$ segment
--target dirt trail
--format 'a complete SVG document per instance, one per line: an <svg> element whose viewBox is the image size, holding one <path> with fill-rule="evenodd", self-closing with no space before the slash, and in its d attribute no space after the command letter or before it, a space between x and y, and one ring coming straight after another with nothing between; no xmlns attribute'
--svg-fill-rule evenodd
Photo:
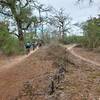
<svg viewBox="0 0 100 100"><path fill-rule="evenodd" d="M28 57L37 51L38 48L36 49L33 51L34 50L30 51L31 52L27 55L19 56L19 57L6 61L6 64L0 65L0 72L1 72L12 67L17 64L21 62Z"/></svg>
<svg viewBox="0 0 100 100"><path fill-rule="evenodd" d="M20 56L16 58L9 60L7 60L9 61L5 63L7 64L0 65L0 72L1 72L12 67L17 64L21 62L25 59L31 55L35 52L36 52L38 48L33 51L33 49L28 55ZM79 58L92 64L98 66L100 66L100 63L99 63L95 61L93 61L84 57L80 55L76 52L75 52L73 48L77 45L75 44L71 45L67 45L66 48L74 55ZM100 69L100 68L99 67L99 69Z"/></svg>
<svg viewBox="0 0 100 100"><path fill-rule="evenodd" d="M28 57L36 51L38 49L35 50L30 52L30 54L18 57L14 59L9 60L6 64L0 66L0 72L6 69L10 68L19 63ZM100 63L93 61L92 61L89 59L83 57L76 53L73 49L76 45L77 44L72 44L74 45L67 45L67 49L73 53L73 54L79 58L89 62L98 66L100 66Z"/></svg>
<svg viewBox="0 0 100 100"><path fill-rule="evenodd" d="M39 91L40 92L44 90L46 87L48 79L49 81L48 75L52 72L54 72L55 67L54 63L56 60L55 56L58 55L63 56L61 55L65 55L64 50L65 52L65 47L64 49L60 48L52 47L54 48L48 47L50 48L44 47L36 51L30 53L29 55L26 55L22 57L16 61L14 59L14 62L9 64L10 65L3 66L0 70L3 70L0 73L0 100L16 100L12 98L16 96L22 88L23 87L23 83L27 81L33 81L32 85L33 84L35 91ZM95 88L93 86L99 87L99 81L95 79L95 81L91 82L89 79L89 83L87 79L88 76L89 78L93 73L94 72L88 72L82 69L77 68L73 66L70 66L68 72L67 76L66 74L67 83L64 84L67 85L68 85L68 92L69 94L69 90L73 95L72 91L74 88L72 87L75 87L77 93L78 92L79 94L79 91L83 90L83 86L84 86L84 90L88 87L91 89L93 89L92 92ZM43 96L39 97L37 95L35 100L48 100L43 98L45 97ZM74 45L68 45L67 47L71 52L73 49ZM74 99L62 99L65 100L76 100ZM98 74L99 72L96 71L94 74ZM47 52L49 51L53 51L54 53L53 55L52 52ZM28 99L21 99L24 100L30 100ZM70 87L70 81L72 86ZM81 99L76 99L79 100L83 100ZM91 75L88 75L90 73ZM85 92L83 91L82 91L83 93ZM65 92L66 93L67 95L67 92ZM86 74L87 76L86 78ZM89 84L89 86L87 85ZM53 100L52 98L51 100ZM61 98L60 100L62 100ZM88 100L90 100L89 98ZM94 79L94 76L93 77ZM73 84L74 83L76 84ZM70 91L69 89L70 88ZM99 92L99 89L98 90Z"/></svg>
<svg viewBox="0 0 100 100"><path fill-rule="evenodd" d="M45 84L46 79L44 77L50 72L53 70L52 65L52 61L46 60L43 59L48 56L47 55L45 52L47 51L46 48L42 48L31 52L29 55L26 55L20 58L14 60L13 63L11 63L1 67L0 70L0 100L14 100L16 99L12 99L17 96L19 92L22 88L23 87L23 83L25 83L27 81L36 80L32 82L33 86L37 89L40 87L45 87L46 82ZM37 100L45 100L43 99L34 99ZM25 100L24 98L23 100ZM44 78L41 78L42 77Z"/></svg>
<svg viewBox="0 0 100 100"><path fill-rule="evenodd" d="M82 60L92 64L96 66L100 66L100 63L97 62L89 59L90 58L86 58L80 55L76 52L75 52L73 48L77 45L75 44L71 45L68 45L67 48L70 52L78 58ZM97 68L100 69L100 67Z"/></svg>

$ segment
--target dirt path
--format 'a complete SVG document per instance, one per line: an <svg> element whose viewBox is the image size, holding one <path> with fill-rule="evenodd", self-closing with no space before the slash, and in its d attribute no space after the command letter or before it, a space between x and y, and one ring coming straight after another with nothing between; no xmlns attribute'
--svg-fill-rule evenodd
<svg viewBox="0 0 100 100"><path fill-rule="evenodd" d="M44 60L43 57L48 57L45 54L45 52L48 50L42 48L38 50L36 50L33 52L32 52L28 55L26 55L22 57L19 59L14 60L13 63L11 63L1 67L0 72L0 100L16 100L12 98L16 97L18 95L20 90L22 90L23 84L27 81L35 80L32 83L34 87L34 89L35 87L37 92L38 90L36 89L43 88L47 85L45 85L47 80L47 77L48 73L52 71L53 70L52 65L52 61ZM43 99L34 99L37 100L45 100ZM21 99L24 100L30 100L28 99Z"/></svg>
<svg viewBox="0 0 100 100"><path fill-rule="evenodd" d="M0 100L16 100L12 97L18 96L17 95L22 88L24 83L27 81L32 81L32 85L34 86L35 91L39 91L40 92L44 90L42 89L46 89L47 82L50 82L48 76L52 71L53 73L55 68L54 63L53 65L55 59L53 55L52 57L52 53L49 53L48 50L56 52L57 54L61 54L59 55L62 56L62 53L58 53L63 51L59 50L60 49L55 50L56 48L51 49L49 46L49 48L45 48L47 47L39 49L36 53L35 51L30 53L29 55L26 55L22 57L19 59L17 59L17 64L16 61L6 66L2 69L4 71L0 72ZM93 75L93 79L94 78L93 73L97 75L98 73L99 75L99 71L94 73L95 72L86 72L85 70L77 68L78 67L71 66L69 67L68 68L68 72L66 76L67 81L66 81L65 85L69 85L64 87L68 90L68 93L66 92L65 91L66 95L69 93L69 90L73 95L73 91L76 91L76 93L79 93L81 90L83 94L85 90L86 89L89 87L89 88L95 93L94 89L95 85L99 92L98 86L99 88L99 80L98 78L94 79L97 80L97 81L90 82L92 81L88 80L90 81L88 82L87 77L89 77L91 78ZM48 99L44 99L44 96L40 97L41 96L35 96L37 97L33 100L46 100ZM74 45L67 45L68 49L72 51ZM76 100L74 99L59 99L62 100ZM23 100L30 100L28 99L20 99ZM73 90L74 88L72 87L75 87L75 90ZM76 99L79 100L83 100L81 99ZM91 74L92 75L89 75L87 74ZM89 100L91 99L86 99ZM86 78L86 74L87 76ZM83 89L84 91L82 91ZM53 100L52 98L51 100ZM60 51L57 51L58 50ZM94 88L91 88L92 87ZM68 89L67 88L68 87Z"/></svg>
<svg viewBox="0 0 100 100"><path fill-rule="evenodd" d="M36 51L38 49L35 50L30 52L30 54L18 57L14 59L8 60L9 61L5 64L0 66L0 72L6 69L10 68L19 63L28 57ZM67 49L71 52L73 53L71 54L73 54L79 58L84 60L94 65L100 66L100 63L93 61L84 57L83 57L73 50L73 48L77 45L75 44L71 45L67 45Z"/></svg>
<svg viewBox="0 0 100 100"><path fill-rule="evenodd" d="M9 61L9 58L7 62L6 60L6 64L0 65L0 72L1 72L8 69L21 62L32 54L37 51L38 48L36 49L33 51L33 50L27 55L16 57L18 58L10 59Z"/></svg>
<svg viewBox="0 0 100 100"><path fill-rule="evenodd" d="M86 58L80 55L76 52L75 52L73 48L77 45L75 44L71 45L68 45L67 48L72 54L78 58L91 64L96 66L100 66L100 63L99 63L88 58ZM97 68L100 70L100 67Z"/></svg>

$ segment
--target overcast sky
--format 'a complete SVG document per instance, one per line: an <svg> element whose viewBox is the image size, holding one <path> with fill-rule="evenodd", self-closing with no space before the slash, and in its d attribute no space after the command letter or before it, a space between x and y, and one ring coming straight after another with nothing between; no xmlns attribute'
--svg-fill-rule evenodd
<svg viewBox="0 0 100 100"><path fill-rule="evenodd" d="M72 20L73 23L82 22L86 20L91 16L92 17L97 16L100 12L100 0L94 0L94 3L90 5L89 4L88 0L84 0L85 2L80 3L82 4L76 5L76 0L39 0L40 2L46 4L46 5L50 5L57 9L62 8L64 8L66 14L68 14L72 17L73 21ZM80 33L80 29L74 27L73 30L75 33L79 31Z"/></svg>
<svg viewBox="0 0 100 100"><path fill-rule="evenodd" d="M100 0L94 0L94 3L91 5L89 5L88 0L83 0L86 2L84 2L79 5L75 5L76 2L74 2L78 0L38 0L42 3L48 5L50 5L57 9L64 8L65 9L65 13L70 15L72 17L73 21L71 22L76 23L81 22L87 20L90 16L93 17L98 15L99 13L100 15ZM73 28L73 30L76 30L73 32L80 30L77 28Z"/></svg>
<svg viewBox="0 0 100 100"><path fill-rule="evenodd" d="M38 0L41 2L48 5L52 5L53 7L57 9L62 8L64 8L66 13L67 15L67 13L70 14L70 15L73 19L74 22L80 22L85 20L89 17L92 16L96 16L98 13L99 15L100 9L99 10L100 4L100 0L93 0L95 1L94 4L93 3L90 7L88 3L89 2L85 2L79 5L75 5L76 1L75 3L75 0ZM84 0L87 1L89 0Z"/></svg>

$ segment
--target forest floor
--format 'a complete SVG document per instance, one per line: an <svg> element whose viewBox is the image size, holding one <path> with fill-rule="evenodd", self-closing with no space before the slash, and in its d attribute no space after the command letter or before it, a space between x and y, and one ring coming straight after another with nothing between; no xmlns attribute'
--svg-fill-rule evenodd
<svg viewBox="0 0 100 100"><path fill-rule="evenodd" d="M63 56L65 55L66 48L56 47L46 46L41 48L40 49L30 53L29 55L15 57L9 58L4 57L0 57L0 100L15 100L15 97L22 93L23 92L19 92L22 91L25 84L23 83L31 82L33 87L32 90L36 93L34 94L38 93L42 95L34 95L34 99L33 100L99 100L100 96L100 70L92 70L91 68L87 70L87 68L85 67L79 68L76 66L72 65L68 63L67 68L67 73L66 73L64 81L61 84L57 90L60 94L61 93L59 96L56 94L54 95L57 95L58 99L54 98L50 99L45 98L44 92L45 93L46 93L48 86L49 82L50 84L50 80L49 78L51 74L55 72L56 68L54 63L57 61L56 57ZM80 48L75 48L74 51L75 52L79 55L81 55L81 56L96 62L99 64L100 56L99 54L95 54L91 52L89 52ZM31 100L29 97L24 95L24 97L20 100ZM68 48L72 49L70 44L68 47ZM99 60L93 60L95 59L99 59ZM88 56L88 57L86 56L87 54Z"/></svg>

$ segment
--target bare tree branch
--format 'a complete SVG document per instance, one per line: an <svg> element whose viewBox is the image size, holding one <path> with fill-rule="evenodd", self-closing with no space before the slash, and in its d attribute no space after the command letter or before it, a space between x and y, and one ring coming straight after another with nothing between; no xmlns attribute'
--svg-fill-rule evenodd
<svg viewBox="0 0 100 100"><path fill-rule="evenodd" d="M3 0L0 0L0 5L4 6L8 6L11 5L7 2Z"/></svg>
<svg viewBox="0 0 100 100"><path fill-rule="evenodd" d="M0 13L9 17L13 16L11 14L0 11Z"/></svg>
<svg viewBox="0 0 100 100"><path fill-rule="evenodd" d="M30 1L28 0L26 0L26 2L24 6L21 8L25 8L27 5L28 7L28 5Z"/></svg>
<svg viewBox="0 0 100 100"><path fill-rule="evenodd" d="M32 19L30 19L30 20L26 26L27 27L22 28L22 30L27 30L31 24L32 23Z"/></svg>

